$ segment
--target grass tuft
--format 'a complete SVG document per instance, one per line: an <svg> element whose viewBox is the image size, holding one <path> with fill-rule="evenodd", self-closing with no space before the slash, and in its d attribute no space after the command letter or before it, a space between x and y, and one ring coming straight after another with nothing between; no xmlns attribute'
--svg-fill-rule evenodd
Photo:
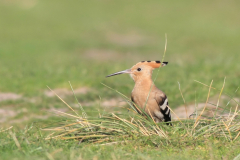
<svg viewBox="0 0 240 160"><path fill-rule="evenodd" d="M240 134L240 126L238 104L236 104L235 110L232 114L231 109L229 109L222 107L217 103L215 108L206 109L212 85L213 80L210 85L205 107L201 111L197 111L201 114L194 116L196 117L183 119L177 118L172 121L172 126L168 126L164 123L155 123L151 115L150 116L134 104L123 94L104 84L107 87L116 92L127 102L128 106L126 109L130 111L126 114L118 114L114 113L104 114L98 113L94 116L84 116L88 114L85 112L83 107L81 107L82 116L73 110L78 116L58 111L55 112L67 117L68 117L66 121L57 127L53 127L49 126L43 129L45 131L52 131L49 135L45 137L45 140L57 139L66 140L77 140L83 142L89 142L95 144L105 145L122 143L122 141L138 139L138 137L147 138L154 144L162 144L169 145L177 142L184 143L193 143L196 141L203 141L207 138L222 139L229 141L234 141L238 139ZM57 95L61 101L66 102ZM212 115L214 116L208 116L209 111ZM222 95L223 88L220 91ZM177 114L172 110L171 108L172 113Z"/></svg>

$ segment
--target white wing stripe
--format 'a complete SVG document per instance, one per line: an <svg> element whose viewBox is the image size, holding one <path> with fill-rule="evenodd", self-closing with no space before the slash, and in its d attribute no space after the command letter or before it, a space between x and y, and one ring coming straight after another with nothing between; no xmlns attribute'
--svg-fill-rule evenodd
<svg viewBox="0 0 240 160"><path fill-rule="evenodd" d="M162 110L165 110L167 106L168 101L167 97L164 102L160 107Z"/></svg>
<svg viewBox="0 0 240 160"><path fill-rule="evenodd" d="M168 115L170 110L168 108L167 112L164 113L167 115Z"/></svg>

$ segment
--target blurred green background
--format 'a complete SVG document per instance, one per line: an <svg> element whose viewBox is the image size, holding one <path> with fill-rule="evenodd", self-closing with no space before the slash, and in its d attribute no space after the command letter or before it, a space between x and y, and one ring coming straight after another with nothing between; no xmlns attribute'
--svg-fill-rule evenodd
<svg viewBox="0 0 240 160"><path fill-rule="evenodd" d="M0 0L0 92L17 94L23 97L17 100L0 101L0 108L15 111L25 109L19 116L46 114L45 108L65 106L56 99L47 97L44 93L48 90L46 85L53 89L60 88L70 89L68 81L72 83L74 89L81 87L87 87L93 90L85 95L78 95L80 101L99 101L99 96L103 99L116 98L120 96L102 85L103 83L129 96L134 85L133 81L126 75L122 75L105 79L106 75L129 68L139 61L146 60L161 60L164 52L165 36L166 32L168 42L166 55L164 60L170 63L160 70L156 85L168 95L170 105L175 108L183 104L178 84L180 82L182 91L187 103L194 103L197 96L198 102L204 102L207 96L208 89L193 81L196 80L208 84L213 80L213 87L221 89L225 76L226 80L224 91L238 97L240 92L234 92L239 88L240 68L239 60L240 42L240 1L235 0L223 1L212 0L194 1L187 0L183 1L163 1L153 0L149 1L137 0L124 0L118 1L102 0L96 1L92 0L84 1L72 0L68 1L44 0ZM73 103L74 99L70 95L67 99L69 103ZM218 91L212 91L211 96L218 95ZM8 119L13 119L17 116L13 116Z"/></svg>

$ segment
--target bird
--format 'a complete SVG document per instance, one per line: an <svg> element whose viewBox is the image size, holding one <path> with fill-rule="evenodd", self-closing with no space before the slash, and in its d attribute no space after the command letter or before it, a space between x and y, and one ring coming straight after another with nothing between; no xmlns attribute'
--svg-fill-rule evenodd
<svg viewBox="0 0 240 160"><path fill-rule="evenodd" d="M169 122L167 123L169 126L171 119L171 115L168 102L168 99L165 93L156 87L153 80L152 79L152 73L154 69L165 66L169 63L167 62L162 62L158 60L154 61L142 61L136 64L129 69L128 69L111 74L105 77L109 77L121 74L130 74L130 77L134 80L135 84L131 94L131 100L146 113L151 116L156 123L163 122ZM141 113L141 110L140 112L138 108L138 112Z"/></svg>

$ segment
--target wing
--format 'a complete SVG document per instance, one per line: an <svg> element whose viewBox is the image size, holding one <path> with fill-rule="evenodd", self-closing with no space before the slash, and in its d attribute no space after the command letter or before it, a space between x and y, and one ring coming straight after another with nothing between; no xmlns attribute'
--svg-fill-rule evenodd
<svg viewBox="0 0 240 160"><path fill-rule="evenodd" d="M164 94L158 95L160 94L156 94L155 98L162 114L163 114L164 118L163 117L164 121L164 122L168 122L171 121L171 115L170 110L168 106L168 100L166 95Z"/></svg>

